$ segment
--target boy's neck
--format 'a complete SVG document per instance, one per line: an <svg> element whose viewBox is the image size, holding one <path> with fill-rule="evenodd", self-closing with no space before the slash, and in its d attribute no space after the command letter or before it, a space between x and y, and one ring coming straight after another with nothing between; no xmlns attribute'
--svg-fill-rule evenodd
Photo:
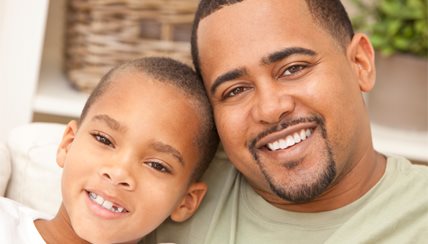
<svg viewBox="0 0 428 244"><path fill-rule="evenodd" d="M45 241L47 243L89 243L78 236L74 231L71 225L70 220L63 204L61 206L56 216L51 220L35 220L34 223L38 231Z"/></svg>

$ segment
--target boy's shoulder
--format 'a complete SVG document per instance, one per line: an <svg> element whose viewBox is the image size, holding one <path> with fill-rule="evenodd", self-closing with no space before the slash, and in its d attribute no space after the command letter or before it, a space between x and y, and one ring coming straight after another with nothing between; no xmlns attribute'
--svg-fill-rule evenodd
<svg viewBox="0 0 428 244"><path fill-rule="evenodd" d="M11 218L18 218L23 215L31 216L35 219L48 219L52 217L48 215L32 209L28 207L23 204L8 198L2 197L0 197L0 216L8 216Z"/></svg>
<svg viewBox="0 0 428 244"><path fill-rule="evenodd" d="M32 243L45 243L38 241L43 241L34 224L34 220L39 219L50 219L51 216L34 210L27 207L22 204L7 198L0 197L0 235L5 243L25 243L26 240L30 240Z"/></svg>

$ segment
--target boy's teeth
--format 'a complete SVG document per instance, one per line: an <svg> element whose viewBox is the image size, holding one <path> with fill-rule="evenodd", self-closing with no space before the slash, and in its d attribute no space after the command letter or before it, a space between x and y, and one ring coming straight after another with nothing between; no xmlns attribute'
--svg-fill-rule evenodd
<svg viewBox="0 0 428 244"><path fill-rule="evenodd" d="M307 139L312 133L310 129L302 129L298 134L297 132L292 135L287 136L285 139L281 139L274 142L270 143L267 144L268 149L272 151L283 149L285 149L301 142Z"/></svg>
<svg viewBox="0 0 428 244"><path fill-rule="evenodd" d="M111 209L113 205L114 204L106 200L104 200L103 204L102 202L102 207L106 208L107 209Z"/></svg>
<svg viewBox="0 0 428 244"><path fill-rule="evenodd" d="M102 197L92 192L90 192L89 195L90 199L102 207L110 211L115 212L126 212L123 210L125 210L124 208L116 206L111 202L102 198Z"/></svg>

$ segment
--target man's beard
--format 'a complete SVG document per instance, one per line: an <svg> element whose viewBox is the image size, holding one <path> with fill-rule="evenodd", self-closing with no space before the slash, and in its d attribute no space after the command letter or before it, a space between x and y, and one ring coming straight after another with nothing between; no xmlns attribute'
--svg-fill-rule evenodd
<svg viewBox="0 0 428 244"><path fill-rule="evenodd" d="M322 194L334 180L336 176L336 164L334 160L332 150L327 139L327 134L324 121L320 116L314 116L309 118L303 118L283 123L259 135L249 146L250 151L271 189L277 196L287 201L298 203L303 203L311 201ZM325 153L320 160L324 160L325 166L320 173L312 176L311 182L295 185L287 184L289 185L282 184L281 179L277 180L269 173L266 166L260 158L254 146L259 138L260 138L275 131L283 129L291 125L297 124L302 122L316 122L321 130L321 134L325 144ZM302 162L287 162L283 165L296 165ZM312 180L314 176L316 180ZM288 177L285 174L284 177Z"/></svg>

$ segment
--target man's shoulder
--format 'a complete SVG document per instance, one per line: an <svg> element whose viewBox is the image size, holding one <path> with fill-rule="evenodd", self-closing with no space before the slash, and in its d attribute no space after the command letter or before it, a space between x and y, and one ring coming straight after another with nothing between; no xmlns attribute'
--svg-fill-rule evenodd
<svg viewBox="0 0 428 244"><path fill-rule="evenodd" d="M226 182L218 179L229 179L227 178L233 179L239 174L230 161L224 151L220 148L217 152L214 158L210 164L210 165L205 173L202 178L202 182L203 181L207 183L209 187L214 186L219 184L221 185Z"/></svg>
<svg viewBox="0 0 428 244"><path fill-rule="evenodd" d="M387 159L388 168L400 176L407 178L409 177L413 178L414 177L420 178L424 181L428 181L428 164L417 164L404 157L400 156L396 156L394 155L392 156L388 156Z"/></svg>
<svg viewBox="0 0 428 244"><path fill-rule="evenodd" d="M207 234L220 228L224 216L228 215L233 207L231 203L235 197L239 197L239 194L235 194L240 190L240 181L241 175L233 166L227 157L223 150L219 149L209 167L203 176L201 180L207 183L208 187L207 193L201 205L194 215L188 220L182 223L176 223L169 219L164 222L160 227L152 233L144 238L140 243L191 243L203 243Z"/></svg>

